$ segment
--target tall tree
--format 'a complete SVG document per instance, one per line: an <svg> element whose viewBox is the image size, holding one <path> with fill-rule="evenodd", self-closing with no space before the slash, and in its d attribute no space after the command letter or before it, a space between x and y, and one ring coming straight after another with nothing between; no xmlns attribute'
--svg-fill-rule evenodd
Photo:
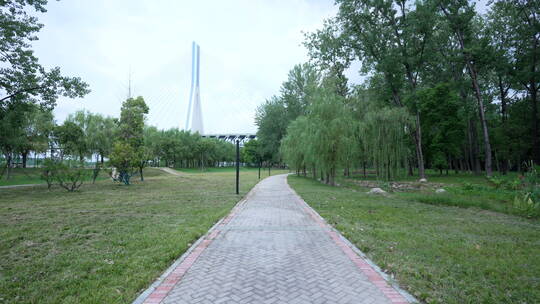
<svg viewBox="0 0 540 304"><path fill-rule="evenodd" d="M258 127L257 137L260 139L261 150L264 154L264 158L270 162L279 162L279 149L281 140L285 136L287 127L289 122L288 115L283 100L275 96L257 108L255 121Z"/></svg>
<svg viewBox="0 0 540 304"><path fill-rule="evenodd" d="M24 115L24 119L23 128L24 136L22 139L22 143L18 149L22 157L22 164L23 168L26 168L28 155L32 152L37 153L42 153L47 151L49 145L49 141L55 126L53 115L51 111L43 109L40 107L35 105L31 105L28 111Z"/></svg>
<svg viewBox="0 0 540 304"><path fill-rule="evenodd" d="M5 0L0 2L0 48L0 62L2 66L0 70L0 108L6 109L9 103L20 102L31 103L38 102L50 108L54 107L59 96L73 97L82 97L89 92L88 85L79 78L62 76L59 67L48 70L39 64L38 60L31 49L31 42L37 40L37 34L43 26L32 13L45 13L47 0Z"/></svg>
<svg viewBox="0 0 540 304"><path fill-rule="evenodd" d="M244 161L251 164L257 164L258 167L263 160L263 157L259 143L260 142L256 139L251 139L244 144L244 147L242 152Z"/></svg>
<svg viewBox="0 0 540 304"><path fill-rule="evenodd" d="M111 156L111 164L117 168L119 172L119 179L129 186L131 177L138 168L141 180L144 180L142 169L146 163L148 158L146 149L142 149L144 142L144 127L145 115L148 114L149 109L142 96L135 98L128 98L122 105L118 129L118 141L114 144Z"/></svg>
<svg viewBox="0 0 540 304"><path fill-rule="evenodd" d="M6 161L5 168L7 172L6 178L9 179L10 177L13 160L15 155L24 143L25 135L24 130L25 118L25 114L29 112L31 105L29 104L13 103L15 104L10 104L5 108L0 108L0 149ZM5 172L2 169L2 174Z"/></svg>
<svg viewBox="0 0 540 304"><path fill-rule="evenodd" d="M320 82L320 75L316 70L314 66L307 63L295 65L289 72L287 81L284 82L281 87L281 99L283 102L287 112L287 117L289 121L292 121L301 115L304 115L309 104L309 101L315 92Z"/></svg>
<svg viewBox="0 0 540 304"><path fill-rule="evenodd" d="M510 78L522 88L514 87L515 90L524 89L528 96L531 106L531 131L532 159L540 165L540 133L538 95L540 87L540 3L533 1L520 0L516 1L495 1L488 15L489 25L494 48L502 55L494 61L499 68L496 72L501 84L501 97L506 97L502 94L507 92L509 88L508 81L501 81ZM501 100L503 107L507 106L505 100ZM503 119L506 119L506 111L503 111Z"/></svg>
<svg viewBox="0 0 540 304"><path fill-rule="evenodd" d="M422 123L425 131L424 135L427 154L432 166L432 167L439 169L442 173L442 169L448 169L452 161L458 157L460 153L461 141L464 127L464 123L461 117L459 99L449 84L439 84L431 88L426 88L418 91L418 104L422 119Z"/></svg>
<svg viewBox="0 0 540 304"><path fill-rule="evenodd" d="M61 150L61 156L62 160L65 155L69 155L78 157L81 162L85 159L84 158L88 153L88 148L87 144L85 140L84 131L80 126L75 123L71 121L66 120L63 124L55 128L54 133Z"/></svg>
<svg viewBox="0 0 540 304"><path fill-rule="evenodd" d="M127 142L135 148L137 148L143 145L144 122L145 116L150 111L142 96L135 98L128 98L122 105L119 126L119 138L122 140Z"/></svg>
<svg viewBox="0 0 540 304"><path fill-rule="evenodd" d="M335 185L335 177L339 166L343 164L343 154L347 150L348 138L351 137L354 129L354 122L352 118L351 111L345 107L345 98L337 94L335 88L321 87L313 100L309 109L308 119L310 120L308 131L310 135L312 149L307 150L312 153L321 172L324 172L326 182L331 185Z"/></svg>
<svg viewBox="0 0 540 304"><path fill-rule="evenodd" d="M478 27L475 27L475 20L476 12L474 8L474 4L466 0L438 0L436 1L441 12L453 33L461 51L472 83L473 90L477 103L484 144L485 162L485 169L487 177L492 175L492 153L485 107L486 102L483 98L480 82L479 70L482 65L482 48L478 45L480 33Z"/></svg>
<svg viewBox="0 0 540 304"><path fill-rule="evenodd" d="M370 0L338 0L339 10L336 20L342 28L342 34L350 49L363 63L366 69L371 67L383 74L393 95L393 100L396 106L404 106L404 94L413 95L418 85L419 76L426 62L427 50L431 42L431 37L435 24L435 16L429 2L417 1L413 6L412 1ZM424 157L422 147L422 132L420 120L420 114L416 111L415 118L414 138L420 178L425 178ZM402 92L403 87L406 91Z"/></svg>
<svg viewBox="0 0 540 304"><path fill-rule="evenodd" d="M374 165L377 171L377 175L385 180L389 180L396 177L406 160L407 155L406 140L407 135L405 126L410 125L411 117L404 108L387 107L382 109L378 108L372 110L365 115L365 119L360 124L360 128L367 157Z"/></svg>
<svg viewBox="0 0 540 304"><path fill-rule="evenodd" d="M101 158L96 160L96 162L101 162L102 165L105 157L109 155L112 148L114 138L117 132L117 119L106 117L100 114L82 110L69 115L67 121L73 122L83 130L84 134L84 138L88 151L88 156L92 157L95 156Z"/></svg>

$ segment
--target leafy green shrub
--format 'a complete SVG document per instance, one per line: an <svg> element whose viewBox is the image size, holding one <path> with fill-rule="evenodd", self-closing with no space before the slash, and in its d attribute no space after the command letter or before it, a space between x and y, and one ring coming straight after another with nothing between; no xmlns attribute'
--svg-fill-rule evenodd
<svg viewBox="0 0 540 304"><path fill-rule="evenodd" d="M513 191L519 190L523 188L523 181L519 178L517 178L507 182L505 185L505 189L508 190L515 190Z"/></svg>
<svg viewBox="0 0 540 304"><path fill-rule="evenodd" d="M140 154L130 145L124 142L115 142L110 158L110 165L117 168L118 176L114 176L115 174L111 172L111 177L116 181L122 182L126 185L130 185L130 179L137 171L140 160Z"/></svg>
<svg viewBox="0 0 540 304"><path fill-rule="evenodd" d="M513 208L518 211L518 213L524 216L529 217L540 217L540 201L533 201L533 193L526 193L520 196L516 196L513 203Z"/></svg>
<svg viewBox="0 0 540 304"><path fill-rule="evenodd" d="M462 186L464 190L469 191L471 191L475 189L475 185L471 184L473 183L466 182L462 184L464 185Z"/></svg>
<svg viewBox="0 0 540 304"><path fill-rule="evenodd" d="M49 190L50 190L55 180L55 175L57 171L59 162L49 158L45 159L42 167L41 178L43 180L47 183L48 189Z"/></svg>
<svg viewBox="0 0 540 304"><path fill-rule="evenodd" d="M539 175L540 168L539 166L535 166L532 161L528 165L528 169L524 177L524 184L525 188L523 194L518 196L514 199L513 208L523 215L529 217L540 217L540 173Z"/></svg>
<svg viewBox="0 0 540 304"><path fill-rule="evenodd" d="M44 162L41 177L47 184L49 191L53 184L57 183L61 187L65 189L70 192L72 192L79 189L85 180L89 177L90 173L88 169L87 171L82 164L77 165L71 167L65 164L60 161L52 159L46 159Z"/></svg>
<svg viewBox="0 0 540 304"><path fill-rule="evenodd" d="M89 178L90 174L89 170L85 169L82 164L74 167L70 167L64 164L59 164L55 174L55 179L61 187L65 189L70 192L72 192L79 189L85 180Z"/></svg>
<svg viewBox="0 0 540 304"><path fill-rule="evenodd" d="M507 184L507 181L504 179L500 177L493 176L493 177L488 178L489 183L497 189L500 189Z"/></svg>

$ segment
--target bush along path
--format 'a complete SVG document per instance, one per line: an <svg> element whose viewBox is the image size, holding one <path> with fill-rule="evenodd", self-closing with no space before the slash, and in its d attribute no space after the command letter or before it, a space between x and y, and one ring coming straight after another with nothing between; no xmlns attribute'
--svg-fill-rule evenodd
<svg viewBox="0 0 540 304"><path fill-rule="evenodd" d="M180 259L156 282L133 303L271 303L385 303L402 304L416 302L410 295L394 287L370 261L359 255L357 249L333 229L288 186L285 174L267 178L258 184L245 199L238 204L229 215L215 226Z"/></svg>

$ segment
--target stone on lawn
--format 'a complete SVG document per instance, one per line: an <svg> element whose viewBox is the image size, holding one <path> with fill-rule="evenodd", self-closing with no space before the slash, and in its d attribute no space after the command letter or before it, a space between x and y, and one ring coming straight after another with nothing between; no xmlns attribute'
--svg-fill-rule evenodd
<svg viewBox="0 0 540 304"><path fill-rule="evenodd" d="M419 179L419 182L424 183L428 182L427 181L427 179L426 178L423 178Z"/></svg>
<svg viewBox="0 0 540 304"><path fill-rule="evenodd" d="M366 193L368 194L386 194L387 192L380 188L372 188L371 190Z"/></svg>
<svg viewBox="0 0 540 304"><path fill-rule="evenodd" d="M437 189L435 192L438 194L443 194L447 192L445 189L441 188Z"/></svg>

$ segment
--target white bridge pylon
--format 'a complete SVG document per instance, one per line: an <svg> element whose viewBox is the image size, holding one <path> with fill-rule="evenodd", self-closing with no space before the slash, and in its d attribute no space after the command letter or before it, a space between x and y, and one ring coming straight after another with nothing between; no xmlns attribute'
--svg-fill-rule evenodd
<svg viewBox="0 0 540 304"><path fill-rule="evenodd" d="M203 138L215 138L233 143L237 141L237 140L242 144L252 139L256 139L256 134L241 133L227 134L205 134L204 132L202 112L200 96L200 47L196 42L192 42L192 70L191 85L187 116L185 126L185 130L189 130L193 133L198 132Z"/></svg>
<svg viewBox="0 0 540 304"><path fill-rule="evenodd" d="M192 48L192 70L191 85L189 101L186 121L185 130L189 130L193 132L193 133L197 132L200 134L204 134L204 130L200 97L200 46L193 41ZM192 104L193 106L193 113L192 110ZM190 125L190 120L191 122L191 128Z"/></svg>

